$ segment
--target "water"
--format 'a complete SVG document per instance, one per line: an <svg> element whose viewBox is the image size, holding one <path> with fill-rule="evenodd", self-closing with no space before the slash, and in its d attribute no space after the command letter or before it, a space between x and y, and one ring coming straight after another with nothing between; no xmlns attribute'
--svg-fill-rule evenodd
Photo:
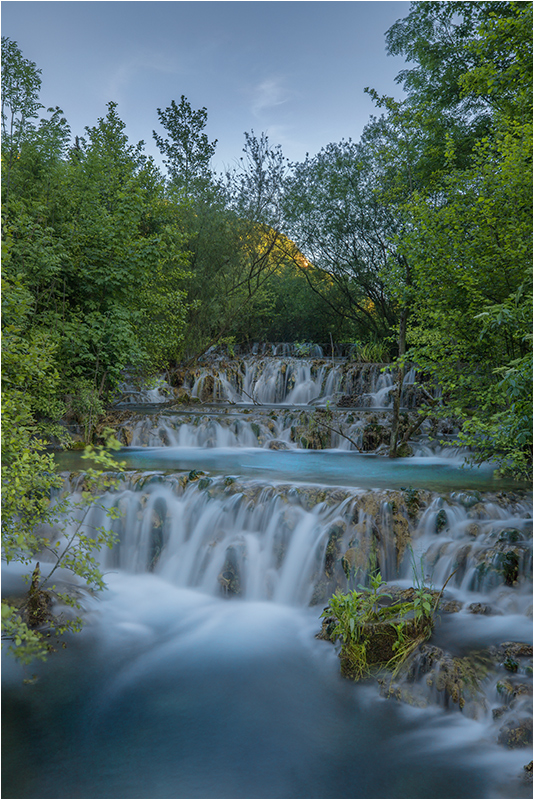
<svg viewBox="0 0 534 800"><path fill-rule="evenodd" d="M358 486L365 488L389 488L416 487L437 490L509 490L525 488L525 484L506 479L495 479L493 466L487 464L470 470L458 459L435 457L391 459L387 457L336 450L312 451L295 450L282 452L255 448L151 447L136 448L131 447L120 450L118 458L126 463L128 469L155 470L208 470L216 474L237 474L251 477L268 476L271 480L320 483L325 485ZM58 462L62 470L82 469L87 465L75 451L59 455Z"/></svg>
<svg viewBox="0 0 534 800"><path fill-rule="evenodd" d="M525 717L529 700L518 687L529 685L528 658L521 657L517 674L508 673L498 657L486 669L477 697L464 687L466 702L462 712L447 693L430 687L442 661L405 686L419 702L414 706L382 698L375 682L357 685L341 678L335 647L317 639L321 612L335 588L348 588L342 558L351 559L353 583L366 582L371 551L391 586L413 585L409 540L417 560L438 589L455 569L444 596L456 613L443 612L429 645L458 659L512 641L531 642L532 501L524 486L496 480L489 464L475 471L462 467L460 458L425 457L395 460L340 450L271 450L257 443L246 446L247 428L233 442L201 441L155 447L125 447L120 454L128 468L118 488L103 497L84 521L83 533L101 525L112 526L120 543L100 557L108 588L98 596L83 595L85 629L64 642L45 664L23 668L10 658L3 658L3 796L11 798L376 798L506 798L531 796L520 775L530 756L526 749L509 749L497 743L502 725L517 715ZM139 415L139 427L155 436L162 427L162 416ZM62 470L81 470L85 465L74 452L60 457ZM512 681L516 696L505 709L498 682ZM77 471L67 477L67 488L76 499L84 479ZM16 593L21 570L7 569L4 588ZM220 419L221 408L205 411L207 429ZM305 371L290 390L310 391ZM112 522L104 510L118 507L122 517ZM273 433L283 442L284 421Z"/></svg>
<svg viewBox="0 0 534 800"><path fill-rule="evenodd" d="M359 405L376 408L393 407L394 379L387 365L349 362L346 358L325 359L320 349L314 354L312 349L299 357L279 346L270 358L249 355L241 358L210 357L206 364L187 370L179 388L190 396L208 403L227 402L241 404L249 403L304 406L311 404L324 405L338 395L348 395L358 398ZM122 395L118 401L118 406L145 403L167 403L180 394L162 376L149 383L137 385L125 381L121 387ZM415 369L410 369L404 378L401 404L412 407L416 404L413 388L416 377Z"/></svg>
<svg viewBox="0 0 534 800"><path fill-rule="evenodd" d="M224 602L190 590L178 589L152 575L138 576L134 582L126 575L110 576L104 617L93 607L94 620L42 674L40 682L23 690L13 686L4 703L4 718L9 737L4 736L4 797L98 798L197 797L347 797L512 797L510 782L525 760L523 754L510 754L485 741L483 724L434 710L413 709L377 699L368 688L355 689L341 678L332 647L313 638L317 619L306 610L265 603Z"/></svg>

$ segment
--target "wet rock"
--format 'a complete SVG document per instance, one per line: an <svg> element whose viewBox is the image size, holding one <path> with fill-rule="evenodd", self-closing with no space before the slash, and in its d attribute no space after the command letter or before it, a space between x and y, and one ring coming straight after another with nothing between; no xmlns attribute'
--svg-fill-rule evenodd
<svg viewBox="0 0 534 800"><path fill-rule="evenodd" d="M361 399L360 395L342 395L337 401L336 405L341 408L354 407L361 405Z"/></svg>
<svg viewBox="0 0 534 800"><path fill-rule="evenodd" d="M221 587L222 594L226 596L237 596L241 594L242 590L239 566L239 560L242 553L237 553L237 548L232 546L228 548L223 567L218 577L218 581Z"/></svg>
<svg viewBox="0 0 534 800"><path fill-rule="evenodd" d="M508 528L510 529L505 529L499 532L498 542L503 542L511 544L524 540L524 534L520 531L516 529L512 529Z"/></svg>
<svg viewBox="0 0 534 800"><path fill-rule="evenodd" d="M343 523L333 525L330 531L327 545L325 553L325 562L324 571L327 578L332 578L334 574L334 567L341 556L340 545L347 526Z"/></svg>
<svg viewBox="0 0 534 800"><path fill-rule="evenodd" d="M313 606L324 603L331 594L330 584L329 581L324 580L320 580L315 583L311 600L309 605Z"/></svg>
<svg viewBox="0 0 534 800"><path fill-rule="evenodd" d="M429 704L429 699L422 692L418 691L416 686L397 683L381 678L378 681L381 696L387 699L393 699L407 704L413 707L420 708L426 708Z"/></svg>
<svg viewBox="0 0 534 800"><path fill-rule="evenodd" d="M466 657L455 657L433 645L423 644L411 659L407 679L413 681L421 677L426 676L425 682L428 689L435 693L440 702L446 707L456 706L470 717L477 718L486 705L481 688L481 683L488 671L488 660L483 653L474 653Z"/></svg>
<svg viewBox="0 0 534 800"><path fill-rule="evenodd" d="M476 614L491 615L491 606L481 603L472 603L467 606L467 610L469 613Z"/></svg>
<svg viewBox="0 0 534 800"><path fill-rule="evenodd" d="M515 657L513 658L529 657L533 657L533 646L527 643L515 642L505 642L501 643L500 647L504 652L505 656Z"/></svg>
<svg viewBox="0 0 534 800"><path fill-rule="evenodd" d="M446 528L448 523L446 511L444 509L440 509L436 515L435 524L435 533L438 534L442 532Z"/></svg>
<svg viewBox="0 0 534 800"><path fill-rule="evenodd" d="M373 421L364 427L362 434L361 450L365 452L371 452L376 450L381 444L389 444L390 436L390 431Z"/></svg>
<svg viewBox="0 0 534 800"><path fill-rule="evenodd" d="M517 683L511 678L505 678L498 681L496 685L496 689L499 695L503 696L509 703L513 703L517 697L526 697L531 696L533 692L532 685L524 683Z"/></svg>
<svg viewBox="0 0 534 800"><path fill-rule="evenodd" d="M280 440L276 440L272 439L274 440L269 441L267 445L267 449L280 451L284 450L288 450L290 449L287 443Z"/></svg>
<svg viewBox="0 0 534 800"><path fill-rule="evenodd" d="M471 536L475 539L480 533L480 527L476 522L475 524L474 522L467 525L466 530L467 535Z"/></svg>
<svg viewBox="0 0 534 800"><path fill-rule="evenodd" d="M202 402L208 402L214 400L215 380L213 375L208 374L205 377L201 385L200 398Z"/></svg>
<svg viewBox="0 0 534 800"><path fill-rule="evenodd" d="M130 446L133 438L133 431L126 427L120 431L120 439L125 446Z"/></svg>
<svg viewBox="0 0 534 800"><path fill-rule="evenodd" d="M506 723L501 728L500 727L497 742L511 749L526 747L531 745L533 740L533 724L531 718L524 718L516 720L512 720Z"/></svg>
<svg viewBox="0 0 534 800"><path fill-rule="evenodd" d="M440 602L439 607L439 611L443 613L457 613L462 609L463 605L459 601L453 600L448 600Z"/></svg>
<svg viewBox="0 0 534 800"><path fill-rule="evenodd" d="M346 577L348 581L352 571L355 570L358 559L358 552L355 548L351 547L344 553L341 559L341 564Z"/></svg>

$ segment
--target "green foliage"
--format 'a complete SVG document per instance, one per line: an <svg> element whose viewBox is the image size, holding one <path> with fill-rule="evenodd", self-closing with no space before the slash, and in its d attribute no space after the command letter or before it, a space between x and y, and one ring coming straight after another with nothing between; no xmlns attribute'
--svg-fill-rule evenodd
<svg viewBox="0 0 534 800"><path fill-rule="evenodd" d="M431 619L436 607L434 601L432 591L426 587L422 556L418 564L413 551L410 547L410 552L412 564L412 572L414 580L414 597L413 601L414 615L416 622L423 622L426 620Z"/></svg>
<svg viewBox="0 0 534 800"><path fill-rule="evenodd" d="M377 196L399 219L395 236L400 269L390 270L385 287L397 297L406 322L407 358L440 384L442 392L441 409L432 408L432 413L456 417L463 425L460 441L473 449L473 460L494 460L500 471L524 478L531 472L532 458L530 365L532 296L522 288L529 285L532 260L532 202L531 179L532 149L532 3L426 3L414 3L407 18L396 23L387 34L389 53L405 55L414 64L398 76L408 94L402 104L369 91L386 114L367 128L362 140L373 149L378 170ZM399 335L400 373L405 352Z"/></svg>
<svg viewBox="0 0 534 800"><path fill-rule="evenodd" d="M62 480L55 474L52 457L40 455L40 443L23 439L18 446L18 455L3 471L2 492L2 541L3 557L7 562L15 560L27 563L36 556L40 557L43 568L49 567L49 572L41 579L39 563L34 571L28 596L21 607L2 601L2 640L9 643L9 649L25 664L36 658L43 659L52 648L51 637L81 629L81 617L53 617L49 610L52 598L76 610L82 608L77 595L57 590L54 584L48 589L52 577L58 568L67 569L82 579L89 590L102 590L105 585L96 555L104 546L112 547L116 536L107 528L87 529L88 513L95 503L95 496L117 485L116 473L122 469L123 464L116 461L107 450L119 449L120 445L107 430L105 446L87 447L82 457L90 460L99 468L91 467L85 473L84 488L77 503L60 497L53 503L49 492L62 486ZM106 509L108 515L115 516L117 511ZM28 465L37 472L28 472Z"/></svg>
<svg viewBox="0 0 534 800"><path fill-rule="evenodd" d="M332 596L322 616L335 618L335 624L328 637L334 640L341 639L342 643L340 655L343 674L358 681L381 669L397 670L415 648L430 636L433 626L433 609L429 601L433 596L420 582L416 582L417 586L413 600L388 603L392 596L384 590L386 585L378 570L369 575L369 588L359 584L360 591L354 590L344 594L337 592Z"/></svg>
<svg viewBox="0 0 534 800"><path fill-rule="evenodd" d="M177 205L170 207L164 198L163 182L152 161L143 154L143 144L130 146L114 102L109 104L107 116L99 120L69 151L66 146L69 130L58 108L36 128L25 128L19 155L13 163L2 162L4 177L9 177L9 204L4 190L2 237L7 251L3 266L6 281L25 290L28 310L22 342L46 338L46 351L53 353L56 378L56 399L45 393L42 404L47 416L57 419L62 415L58 398L68 395L70 404L80 410L87 437L94 429L94 418L121 378L126 365L152 372L165 366L180 351L187 310L185 287L187 259L183 237L176 223ZM94 413L85 415L89 395Z"/></svg>
<svg viewBox="0 0 534 800"><path fill-rule="evenodd" d="M375 182L374 165L368 149L349 140L327 146L315 157L295 166L292 175L286 182L284 210L287 229L293 241L315 269L309 270L306 263L301 266L310 286L337 315L351 321L354 333L366 334L369 329L378 337L386 335L395 321L395 314L385 290L382 273L395 256L391 238L395 230L395 221L386 208L376 201L374 189ZM325 291L329 283L335 290Z"/></svg>
<svg viewBox="0 0 534 800"><path fill-rule="evenodd" d="M159 120L169 135L169 138L164 138L154 131L153 135L159 150L166 158L164 162L169 172L171 185L178 191L182 191L187 195L202 193L211 183L210 161L216 149L217 140L210 143L204 129L207 123L207 110L204 108L194 111L184 95L182 95L178 106L174 100L166 110L157 109Z"/></svg>
<svg viewBox="0 0 534 800"><path fill-rule="evenodd" d="M387 363L389 360L389 350L387 341L376 341L360 342L356 341L351 351L351 360L364 363Z"/></svg>

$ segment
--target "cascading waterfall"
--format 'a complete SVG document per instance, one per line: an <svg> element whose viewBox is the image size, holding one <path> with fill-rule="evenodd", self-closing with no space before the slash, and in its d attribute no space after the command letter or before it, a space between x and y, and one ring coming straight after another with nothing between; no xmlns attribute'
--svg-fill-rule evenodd
<svg viewBox="0 0 534 800"><path fill-rule="evenodd" d="M22 668L7 658L3 674L5 797L337 797L341 798L526 797L531 794L518 777L529 756L516 742L533 731L528 706L531 683L532 501L525 488L497 481L487 466L479 472L459 467L460 450L446 461L428 441L413 444L417 458L383 459L376 455L388 435L394 386L392 376L379 365L357 365L310 350L298 359L295 348L279 346L237 359L221 358L185 374L179 387L161 384L146 396L130 394L131 403L196 397L201 404L122 412L117 428L128 468L117 485L53 534L66 548L73 534L91 536L101 526L116 534L115 546L97 555L109 589L95 598L70 580L69 589L81 599L86 623L83 632L69 638L47 664L31 666L36 682L24 685ZM379 685L357 685L342 679L335 647L317 639L322 611L333 593L368 585L370 570L379 568L391 591L412 591L415 570L437 591L448 581L438 609L439 620L431 639L420 648L406 674ZM416 372L410 369L404 379L403 402L408 409L418 404ZM75 502L84 490L84 472L65 472L65 490ZM5 591L16 594L21 576L8 567ZM431 428L428 421L422 431L446 439L449 423ZM327 398L347 397L332 414ZM43 576L49 555L39 554ZM385 702L379 694L406 702Z"/></svg>
<svg viewBox="0 0 534 800"><path fill-rule="evenodd" d="M153 384L137 388L131 383L123 383L120 404L133 405L171 402L180 390L205 403L228 403L271 405L292 405L325 404L337 396L345 395L353 397L356 405L363 407L383 408L392 407L393 401L394 377L385 365L352 363L346 359L329 360L318 357L297 357L283 354L283 356L250 356L239 359L218 359L186 372L179 387L172 388L163 377L156 379ZM416 393L412 391L416 376L415 369L410 369L404 377L401 404L412 407L416 404Z"/></svg>
<svg viewBox="0 0 534 800"><path fill-rule="evenodd" d="M176 586L197 588L207 593L301 605L323 602L336 587L347 588L346 563L354 581L365 581L372 556L388 581L413 580L410 545L424 563L426 572L436 587L443 585L451 573L455 573L447 589L467 608L483 596L502 613L525 613L531 603L532 533L532 507L528 499L489 497L459 492L439 493L417 492L418 514L414 520L409 510L410 494L400 491L371 491L303 485L269 484L226 477L169 476L133 474L118 491L106 495L101 506L94 506L86 530L110 524L119 541L113 552L102 554L104 571L116 567L131 573L154 571ZM122 512L117 520L109 520L105 512L109 506Z"/></svg>

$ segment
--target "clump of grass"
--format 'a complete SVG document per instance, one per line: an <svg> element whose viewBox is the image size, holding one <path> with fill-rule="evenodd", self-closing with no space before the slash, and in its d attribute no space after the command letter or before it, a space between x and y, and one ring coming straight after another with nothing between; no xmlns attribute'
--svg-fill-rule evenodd
<svg viewBox="0 0 534 800"><path fill-rule="evenodd" d="M392 596L386 590L387 586L378 569L369 574L369 587L358 584L358 588L345 594L338 592L332 596L321 617L327 618L326 637L335 642L341 640L340 660L342 673L347 677L360 680L382 670L390 671L395 675L413 651L430 637L435 623L436 610L446 584L438 595L426 586L422 562L418 566L412 551L412 566L415 584L410 600L392 602Z"/></svg>

